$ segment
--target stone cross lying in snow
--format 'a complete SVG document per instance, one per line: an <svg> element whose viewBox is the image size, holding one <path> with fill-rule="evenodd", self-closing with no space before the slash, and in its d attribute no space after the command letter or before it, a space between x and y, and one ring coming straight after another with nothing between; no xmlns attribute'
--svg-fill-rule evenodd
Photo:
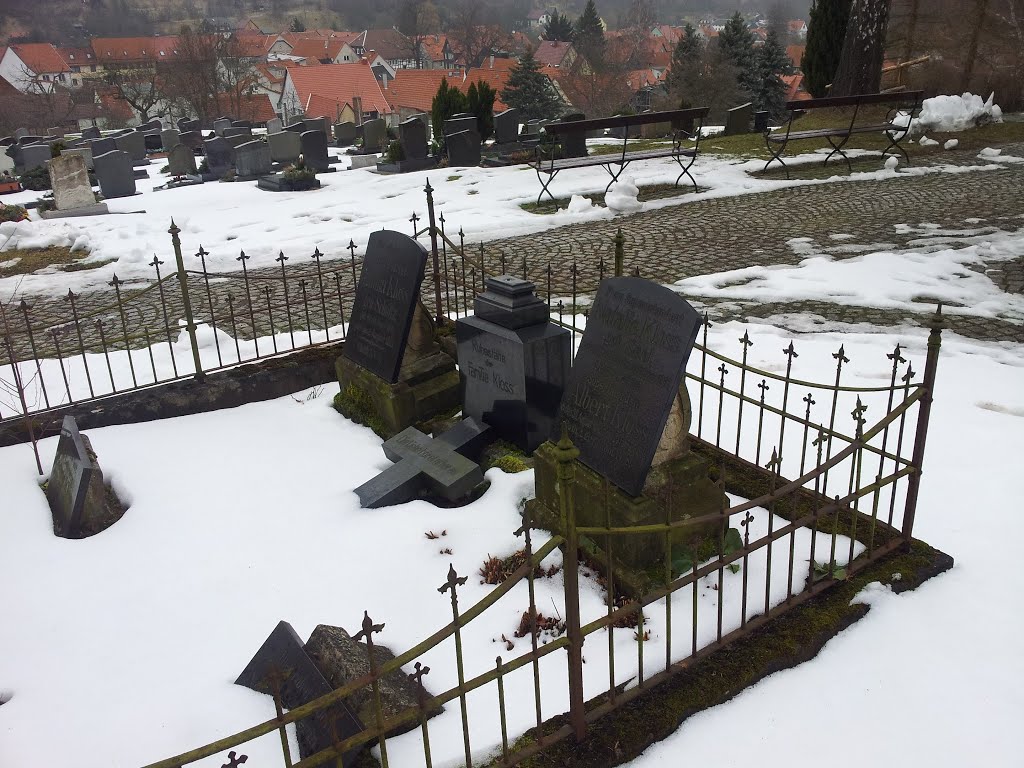
<svg viewBox="0 0 1024 768"><path fill-rule="evenodd" d="M466 418L434 440L413 427L409 427L383 443L383 449L386 456L396 463L355 490L363 508L374 508L399 504L414 499L424 487L446 499L454 501L463 497L484 480L479 466L466 456L475 456L487 441L489 427L471 418Z"/></svg>

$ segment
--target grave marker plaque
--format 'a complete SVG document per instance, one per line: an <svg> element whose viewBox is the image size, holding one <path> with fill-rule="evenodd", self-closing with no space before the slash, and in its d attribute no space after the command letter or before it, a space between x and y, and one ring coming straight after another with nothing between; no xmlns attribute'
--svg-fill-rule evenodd
<svg viewBox="0 0 1024 768"><path fill-rule="evenodd" d="M267 141L270 148L272 161L281 164L294 163L302 152L300 134L290 131L281 131L267 136Z"/></svg>
<svg viewBox="0 0 1024 768"><path fill-rule="evenodd" d="M563 422L580 453L580 460L632 496L638 496L642 491L701 322L700 316L682 297L667 288L641 278L624 277L608 279L601 283L562 399L555 433Z"/></svg>
<svg viewBox="0 0 1024 768"><path fill-rule="evenodd" d="M329 170L329 160L327 148L327 136L322 130L309 130L299 134L302 153L306 167L316 172L323 172Z"/></svg>
<svg viewBox="0 0 1024 768"><path fill-rule="evenodd" d="M95 174L98 181L103 197L109 199L128 196L136 194L136 187L131 158L127 152L121 151L113 151L94 157Z"/></svg>
<svg viewBox="0 0 1024 768"><path fill-rule="evenodd" d="M99 139L101 135L100 130L96 127L92 126L86 128L81 131L82 139Z"/></svg>
<svg viewBox="0 0 1024 768"><path fill-rule="evenodd" d="M207 166L207 174L219 179L225 175L232 167L232 149L226 140L221 137L217 137L203 141L204 153Z"/></svg>
<svg viewBox="0 0 1024 768"><path fill-rule="evenodd" d="M337 146L347 146L353 144L357 136L356 126L354 122L339 122L334 125L334 135Z"/></svg>
<svg viewBox="0 0 1024 768"><path fill-rule="evenodd" d="M399 136L405 159L410 160L422 159L427 157L428 153L426 127L421 119L413 117L399 124Z"/></svg>
<svg viewBox="0 0 1024 768"><path fill-rule="evenodd" d="M21 150L21 160L25 171L30 171L36 168L45 167L52 155L49 145L41 144L33 144L31 145L23 146Z"/></svg>
<svg viewBox="0 0 1024 768"><path fill-rule="evenodd" d="M74 418L68 414L63 420L60 437L46 491L46 495L51 509L55 534L65 538L80 538L101 532L119 520L124 510L105 485L102 473L87 437L79 432Z"/></svg>
<svg viewBox="0 0 1024 768"><path fill-rule="evenodd" d="M749 102L727 110L726 115L726 124L722 135L726 136L746 134L750 132L751 124L754 113L753 105Z"/></svg>
<svg viewBox="0 0 1024 768"><path fill-rule="evenodd" d="M93 206L96 202L89 179L85 158L80 155L64 152L60 157L51 159L48 164L56 209L61 211Z"/></svg>
<svg viewBox="0 0 1024 768"><path fill-rule="evenodd" d="M426 265L427 252L418 242L399 232L384 230L371 233L357 289L343 356L391 384L397 381Z"/></svg>

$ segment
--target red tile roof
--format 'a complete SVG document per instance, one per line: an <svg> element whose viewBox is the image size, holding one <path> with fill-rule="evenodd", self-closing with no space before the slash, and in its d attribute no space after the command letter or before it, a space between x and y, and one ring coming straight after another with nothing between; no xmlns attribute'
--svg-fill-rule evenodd
<svg viewBox="0 0 1024 768"><path fill-rule="evenodd" d="M286 77L291 79L299 98L301 108L308 114L320 113L335 114L335 108L311 109L307 104L314 95L325 106L333 105L338 107L351 104L354 97L361 97L363 111L389 114L393 111L367 61L357 63L288 68Z"/></svg>
<svg viewBox="0 0 1024 768"><path fill-rule="evenodd" d="M49 43L27 43L11 45L10 48L26 66L36 74L68 72L70 68L53 45Z"/></svg>
<svg viewBox="0 0 1024 768"><path fill-rule="evenodd" d="M401 59L413 59L413 45L411 40L396 29L375 29L365 30L354 37L350 42L353 48L360 48L366 51L372 50L378 53L386 60L391 61Z"/></svg>
<svg viewBox="0 0 1024 768"><path fill-rule="evenodd" d="M235 35L235 40L239 48L239 51L242 56L255 58L260 57L265 57L268 53L271 47L277 41L277 35L269 35L247 32L237 32Z"/></svg>
<svg viewBox="0 0 1024 768"><path fill-rule="evenodd" d="M805 45L788 45L786 51L787 56L790 60L795 68L799 68L801 65L801 60L806 47Z"/></svg>
<svg viewBox="0 0 1024 768"><path fill-rule="evenodd" d="M572 49L572 44L568 42L552 41L543 41L537 48L534 53L535 59L543 65L558 67L562 65L566 57Z"/></svg>
<svg viewBox="0 0 1024 768"><path fill-rule="evenodd" d="M786 101L811 99L812 95L803 89L803 83L804 75L799 73L792 75L784 75L780 78L787 87Z"/></svg>
<svg viewBox="0 0 1024 768"><path fill-rule="evenodd" d="M64 62L70 66L85 66L97 64L96 56L90 47L61 47L57 49Z"/></svg>
<svg viewBox="0 0 1024 768"><path fill-rule="evenodd" d="M464 81L456 84L460 91L467 92L473 82L483 81L492 87L497 93L494 105L494 111L503 111L509 107L501 100L501 93L508 83L512 66L498 66L499 61L507 62L512 60L495 58L495 68L489 68L489 62L485 62L483 67L469 70ZM549 76L557 70L550 70Z"/></svg>
<svg viewBox="0 0 1024 768"><path fill-rule="evenodd" d="M244 95L232 102L228 94L217 94L217 114L237 114L239 119L250 120L257 123L264 123L277 116L270 98L266 94L250 95ZM237 103L237 107L233 105Z"/></svg>
<svg viewBox="0 0 1024 768"><path fill-rule="evenodd" d="M440 35L432 35L422 38L421 43L426 59L430 61L439 62L444 60L444 47L447 40L446 36Z"/></svg>
<svg viewBox="0 0 1024 768"><path fill-rule="evenodd" d="M301 57L318 61L330 60L332 61L336 58L347 41L340 38L316 37L299 39L291 41L292 47L289 55Z"/></svg>
<svg viewBox="0 0 1024 768"><path fill-rule="evenodd" d="M93 38L91 42L93 51L100 62L106 64L168 61L175 60L178 55L178 36L156 36L148 37Z"/></svg>
<svg viewBox="0 0 1024 768"><path fill-rule="evenodd" d="M433 99L439 88L442 80L448 79L450 85L457 86L462 79L461 75L452 76L446 70L436 69L398 69L394 78L390 80L385 91L388 101L396 108L412 109L424 112L430 112Z"/></svg>

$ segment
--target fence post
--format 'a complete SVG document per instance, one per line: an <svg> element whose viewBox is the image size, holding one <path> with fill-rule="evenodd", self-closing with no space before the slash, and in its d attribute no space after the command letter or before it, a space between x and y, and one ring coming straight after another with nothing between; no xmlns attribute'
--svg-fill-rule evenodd
<svg viewBox="0 0 1024 768"><path fill-rule="evenodd" d="M615 248L614 271L615 277L621 277L623 274L624 250L624 237L620 226L614 238Z"/></svg>
<svg viewBox="0 0 1024 768"><path fill-rule="evenodd" d="M561 437L556 446L557 475L560 512L564 529L565 547L563 565L567 637L569 641L568 652L568 672L570 700L569 718L576 740L581 741L586 733L582 662L582 647L584 640L581 630L578 579L578 541L573 493L575 470L575 460L580 454L571 441L563 423Z"/></svg>
<svg viewBox="0 0 1024 768"><path fill-rule="evenodd" d="M437 231L434 208L434 203L432 194L433 189L427 179L425 190L427 201L432 257L434 290L436 311L436 322L439 327L443 321L444 313L441 300L440 279L440 270L437 237Z"/></svg>
<svg viewBox="0 0 1024 768"><path fill-rule="evenodd" d="M171 225L168 231L172 237L172 242L176 260L176 267L182 298L186 322L186 329L188 333L194 361L196 381L203 381L205 377L202 366L196 334L196 327L193 315L187 282L187 276L183 260L179 236L180 230L172 220Z"/></svg>
<svg viewBox="0 0 1024 768"><path fill-rule="evenodd" d="M921 474L935 384L938 359L941 345L941 332L947 325L942 315L940 303L929 320L930 333L927 344L927 354L923 382L924 394L921 399L914 444L913 456L911 462L916 471L909 476L907 494L903 522L903 536L905 543L909 546L911 542L918 498Z"/></svg>

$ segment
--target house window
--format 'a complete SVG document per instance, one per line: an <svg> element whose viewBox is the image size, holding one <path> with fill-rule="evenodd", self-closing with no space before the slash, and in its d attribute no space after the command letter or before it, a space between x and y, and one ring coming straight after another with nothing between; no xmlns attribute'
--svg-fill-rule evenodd
<svg viewBox="0 0 1024 768"><path fill-rule="evenodd" d="M96 65L90 65L90 72L97 72Z"/></svg>
<svg viewBox="0 0 1024 768"><path fill-rule="evenodd" d="M81 71L79 66L75 65L76 66L72 66L72 72L77 73Z"/></svg>

